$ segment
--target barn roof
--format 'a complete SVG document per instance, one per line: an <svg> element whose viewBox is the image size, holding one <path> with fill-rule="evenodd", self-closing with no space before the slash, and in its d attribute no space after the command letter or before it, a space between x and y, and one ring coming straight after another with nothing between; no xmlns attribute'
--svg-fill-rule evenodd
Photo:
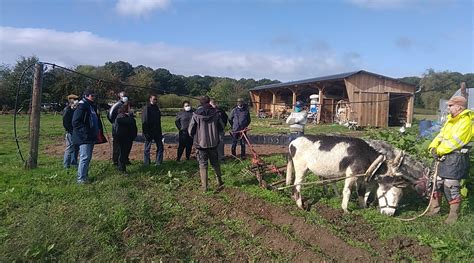
<svg viewBox="0 0 474 263"><path fill-rule="evenodd" d="M400 80L385 76L370 72L364 70L356 71L331 75L324 76L313 78L295 81L265 85L255 87L250 89L250 91L262 90L269 89L278 88L296 85L313 83L316 82L331 81L342 80L351 76L361 73L372 75L376 77L388 79L393 80L398 82L402 82ZM410 84L403 82L408 85L415 86Z"/></svg>

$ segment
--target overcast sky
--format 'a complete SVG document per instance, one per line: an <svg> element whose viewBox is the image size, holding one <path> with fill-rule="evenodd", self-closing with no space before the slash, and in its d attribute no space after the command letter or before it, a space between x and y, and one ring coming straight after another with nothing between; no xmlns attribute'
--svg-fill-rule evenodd
<svg viewBox="0 0 474 263"><path fill-rule="evenodd" d="M447 70L468 73L474 72L474 47L473 2L469 0L256 0L114 0L0 0L0 63L13 65L20 56L36 55L43 61L70 67L83 64L102 65L108 61L127 61L134 66L143 65L155 68L167 68L174 74L223 76L235 78L266 78L289 81L363 69L392 77L421 76L429 67L439 71Z"/></svg>

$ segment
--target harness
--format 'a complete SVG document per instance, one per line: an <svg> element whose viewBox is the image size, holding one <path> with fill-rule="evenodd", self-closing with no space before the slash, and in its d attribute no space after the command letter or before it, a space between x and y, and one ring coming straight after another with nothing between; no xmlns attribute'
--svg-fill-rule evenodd
<svg viewBox="0 0 474 263"><path fill-rule="evenodd" d="M384 198L385 204L384 206L381 206L379 201L379 206L381 209L385 208L389 208L396 209L398 208L398 204L397 206L393 206L388 204L388 200L386 196L386 195L388 191L388 190L384 192L383 193L382 195L378 197L378 200L381 200L379 199ZM400 188L399 186L395 185L393 185L393 187Z"/></svg>

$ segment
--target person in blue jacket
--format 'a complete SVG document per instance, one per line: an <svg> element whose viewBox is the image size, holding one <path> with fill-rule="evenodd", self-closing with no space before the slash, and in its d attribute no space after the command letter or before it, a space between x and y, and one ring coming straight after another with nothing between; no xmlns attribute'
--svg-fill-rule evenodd
<svg viewBox="0 0 474 263"><path fill-rule="evenodd" d="M236 151L237 144L240 140L241 150L241 159L245 158L246 152L245 140L241 131L245 130L249 125L251 121L248 106L245 104L243 99L239 98L237 101L237 106L230 112L229 122L232 128L232 141L231 152L233 156L237 156Z"/></svg>
<svg viewBox="0 0 474 263"><path fill-rule="evenodd" d="M88 174L89 166L92 156L94 146L98 141L99 131L102 130L102 124L99 117L98 117L96 101L96 93L91 90L85 90L83 99L79 101L77 109L74 112L72 120L73 132L72 137L72 141L75 145L79 145L79 160L77 176L77 183L82 184L88 182Z"/></svg>

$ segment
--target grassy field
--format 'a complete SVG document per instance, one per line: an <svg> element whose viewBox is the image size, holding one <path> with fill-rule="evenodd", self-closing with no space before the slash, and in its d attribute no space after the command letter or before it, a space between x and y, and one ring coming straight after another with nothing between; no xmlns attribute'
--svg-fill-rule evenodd
<svg viewBox="0 0 474 263"><path fill-rule="evenodd" d="M39 169L25 170L17 154L12 133L12 116L0 116L0 136L2 143L0 151L0 262L17 261L130 261L146 260L181 261L212 261L222 259L229 261L294 261L296 255L281 253L263 240L256 237L248 220L230 216L220 220L214 218L216 212L212 202L216 201L233 206L230 192L201 194L196 190L199 186L196 161L183 162L165 161L162 167L144 167L137 163L130 166L130 176L119 175L109 162L92 160L90 174L92 183L87 185L75 185L75 170L63 170L60 158L40 154ZM474 258L473 224L474 220L474 200L472 196L462 204L462 216L459 222L452 226L445 226L442 222L447 212L446 202L443 206L442 215L431 218L424 217L408 223L380 215L374 207L363 210L356 209L355 203L351 202L352 214L340 216L348 226L355 217L361 217L372 226L383 241L399 236L406 236L433 249L432 259L437 261L468 262ZM255 179L241 173L248 163L226 162L222 168L227 187L280 207L287 207L295 218L302 218L308 224L326 229L355 247L363 249L375 256L383 255L381 251L377 251L342 231L341 226L325 219L314 209L303 211L295 209L289 191L277 192L263 190L258 187ZM46 145L61 139L63 133L60 116L47 115L42 117L40 151ZM341 200L332 194L325 193L320 187L307 187L302 194L329 207L338 208ZM420 213L426 204L411 195L404 199L400 217L409 217ZM252 133L274 133L285 132L285 125L272 125L275 121L267 120L252 122ZM290 226L278 225L258 217L251 217L258 223L287 236L289 240L298 240L298 233L292 232ZM345 128L329 125L308 127L308 133L325 132L346 132ZM22 148L26 146L28 126L26 117L21 117L18 121ZM175 132L173 118L167 116L163 121L163 131ZM284 156L272 156L265 159L270 162L283 165L285 161ZM391 255L391 260L414 260L410 255ZM313 247L314 253L325 254L321 248ZM311 248L311 244L298 241L306 246ZM311 175L308 180L316 179Z"/></svg>

